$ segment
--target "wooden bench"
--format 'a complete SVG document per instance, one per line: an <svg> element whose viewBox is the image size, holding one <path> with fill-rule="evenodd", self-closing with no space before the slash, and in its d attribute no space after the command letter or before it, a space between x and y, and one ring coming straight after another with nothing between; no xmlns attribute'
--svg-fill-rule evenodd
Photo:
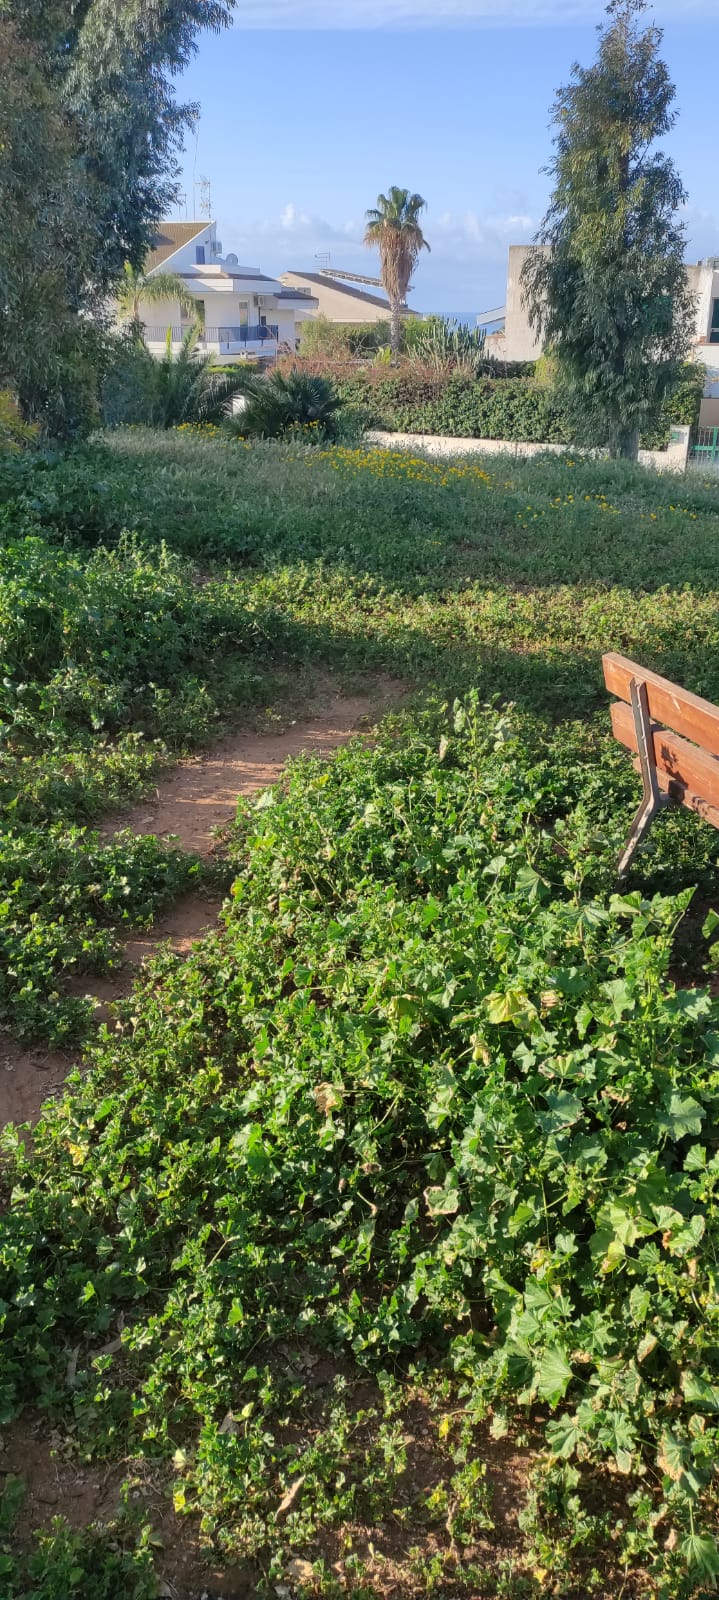
<svg viewBox="0 0 719 1600"><path fill-rule="evenodd" d="M619 874L623 876L658 810L673 800L693 810L719 829L719 707L620 655L611 653L603 656L604 679L608 691L617 697L610 710L614 736L637 755L636 765L643 779L643 796L618 863Z"/></svg>

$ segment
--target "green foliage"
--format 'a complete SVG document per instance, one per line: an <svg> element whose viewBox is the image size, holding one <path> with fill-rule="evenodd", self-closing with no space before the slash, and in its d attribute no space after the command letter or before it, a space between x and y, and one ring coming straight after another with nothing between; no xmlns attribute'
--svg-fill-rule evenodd
<svg viewBox="0 0 719 1600"><path fill-rule="evenodd" d="M303 359L327 358L336 361L370 356L389 341L389 321L366 324L339 324L322 315L307 319L301 324L300 343L300 354Z"/></svg>
<svg viewBox="0 0 719 1600"><path fill-rule="evenodd" d="M337 389L344 402L356 408L369 428L526 442L569 443L574 437L571 409L567 409L559 391L540 376L536 379L519 376L502 378L486 377L477 381L460 372L446 370L441 376L429 366L421 373L409 367L397 373L383 375L349 371L336 378ZM671 424L697 424L705 377L703 370L688 366L681 369L678 384L666 395L657 423L641 439L642 448L666 449Z"/></svg>
<svg viewBox="0 0 719 1600"><path fill-rule="evenodd" d="M486 334L484 329L472 328L448 319L435 317L413 338L410 360L441 374L457 372L473 377L477 376L484 370Z"/></svg>
<svg viewBox="0 0 719 1600"><path fill-rule="evenodd" d="M157 1593L157 1581L153 1561L151 1525L138 1526L137 1515L125 1504L109 1524L93 1526L78 1532L72 1530L61 1516L54 1518L50 1529L37 1535L25 1558L16 1552L3 1555L0 1545L0 1574L7 1582L3 1592L9 1600L153 1600Z"/></svg>
<svg viewBox="0 0 719 1600"><path fill-rule="evenodd" d="M37 444L38 430L36 426L23 421L16 401L10 391L0 391L0 450L9 451L17 451Z"/></svg>
<svg viewBox="0 0 719 1600"><path fill-rule="evenodd" d="M659 52L663 33L655 25L641 26L647 0L612 0L593 67L575 66L570 84L558 91L554 115L556 126L553 199L523 273L531 321L551 348L577 441L609 446L613 454L635 456L641 431L655 428L665 398L676 384L689 343L694 311L684 268L685 230L677 215L686 195L672 161L656 148L656 141L672 128L675 118L671 108L675 92Z"/></svg>
<svg viewBox="0 0 719 1600"><path fill-rule="evenodd" d="M221 0L132 0L118 7L103 0L82 0L70 7L55 0L19 0L0 14L0 74L4 86L0 114L0 202L5 228L0 284L0 385L17 393L24 416L53 436L67 438L87 432L97 419L97 391L103 368L108 297L128 263L139 271L156 225L175 197L178 153L195 110L176 101L174 80L191 59L199 29L225 26L232 7Z"/></svg>
<svg viewBox="0 0 719 1600"><path fill-rule="evenodd" d="M335 436L339 421L337 414L341 403L330 382L325 378L305 372L296 367L287 372L273 371L269 376L249 382L246 391L247 396L243 409L228 422L228 431L244 438L276 439L295 436L311 442L321 443Z"/></svg>
<svg viewBox="0 0 719 1600"><path fill-rule="evenodd" d="M716 1313L718 1004L706 988L678 991L669 976L675 930L692 896L663 894L650 881L617 894L613 866L626 810L624 764L598 770L578 756L577 731L547 735L516 713L498 713L472 701L403 735L295 768L287 787L242 813L233 847L237 878L223 931L183 965L166 962L132 999L133 1026L97 1045L91 1070L43 1115L32 1155L10 1152L14 1205L0 1223L5 1318L0 1358L7 1411L36 1396L57 1420L70 1413L86 1448L173 1457L177 1511L198 1513L229 1555L273 1559L347 1520L371 1523L386 1505L401 1505L411 1528L430 1518L402 1469L403 1394L422 1378L431 1408L444 1396L467 1417L466 1456L441 1463L433 1513L465 1543L487 1522L473 1428L488 1412L542 1405L547 1454L560 1462L611 1463L629 1485L648 1471L653 1522L678 1529L682 1565L701 1581L714 1559L708 1526L719 1398ZM364 1372L378 1385L378 1401L358 1419L337 1375L309 1388L305 1377L320 1361L328 1374ZM646 1528L646 1508L624 1504L612 1536L618 1550ZM100 1353L123 1315L121 1359ZM71 1394L66 1381L67 1347L80 1345ZM276 1507L291 1495L280 1531Z"/></svg>
<svg viewBox="0 0 719 1600"><path fill-rule="evenodd" d="M3 958L0 980L0 1018L20 1039L42 1037L53 1043L67 1044L87 1034L92 1014L91 1002L65 993L68 978L110 971L120 963L119 929L149 926L160 909L201 880L200 863L194 858L160 844L155 838L122 834L104 847L93 834L59 825L40 828L9 826L0 837L0 936Z"/></svg>
<svg viewBox="0 0 719 1600"><path fill-rule="evenodd" d="M0 1380L4 1416L36 1403L79 1454L126 1461L134 1505L172 1493L177 1516L199 1517L215 1562L255 1558L271 1588L286 1581L288 1555L312 1556L319 1593L337 1595L328 1552L342 1548L345 1580L372 1597L385 1581L347 1542L355 1528L389 1528L405 1593L538 1597L571 1579L576 1593L701 1594L714 1570L712 1477L717 1451L716 1088L719 1005L701 981L716 918L691 913L690 885L715 902L717 834L696 818L672 812L659 820L623 894L616 893L615 855L636 801L636 776L609 736L599 654L612 644L718 701L717 490L699 479L663 480L620 461L438 462L399 452L220 440L137 428L67 453L0 457L0 613L5 829L0 851L3 1022L62 1042L85 1032L88 1014L65 986L114 963L117 935L201 874L167 847L125 838L104 847L77 824L143 784L165 751L207 741L227 713L288 704L312 665L349 690L378 671L463 704L396 723L374 749L357 744L331 763L301 762L275 793L243 808L230 845L235 886L219 932L185 963L166 953L146 975L61 1102L45 1109L29 1152L4 1135L0 1206ZM142 1530L50 1531L41 1580L5 1544L0 1512L0 1571L12 1598L145 1594L150 1562ZM502 1566L495 1439L519 1449L529 1415L534 1466L517 1552Z"/></svg>
<svg viewBox="0 0 719 1600"><path fill-rule="evenodd" d="M221 369L213 365L212 355L198 353L199 324L184 335L179 351L173 351L170 337L164 355L159 359L151 355L135 326L114 341L102 388L103 421L110 427L137 425L170 429L189 423L218 423L224 421L232 396L249 389L253 375L239 366Z"/></svg>
<svg viewBox="0 0 719 1600"><path fill-rule="evenodd" d="M494 381L490 379L476 381L463 373L423 374L402 371L368 384L363 373L354 375L338 386L339 393L348 402L362 407L367 425L389 430L495 439L568 443L571 437L564 413L552 390L524 379Z"/></svg>

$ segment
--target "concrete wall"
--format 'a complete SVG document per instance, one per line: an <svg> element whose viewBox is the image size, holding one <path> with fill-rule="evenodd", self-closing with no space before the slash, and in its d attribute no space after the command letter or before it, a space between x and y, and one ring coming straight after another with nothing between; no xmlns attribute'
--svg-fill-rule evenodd
<svg viewBox="0 0 719 1600"><path fill-rule="evenodd" d="M500 455L515 458L529 458L544 454L597 454L554 443L519 442L404 433L389 433L373 429L365 435L368 442L390 449L405 449L443 457L470 455ZM668 449L664 451L639 451L639 463L659 471L685 473L689 454L690 431L688 427L673 428Z"/></svg>

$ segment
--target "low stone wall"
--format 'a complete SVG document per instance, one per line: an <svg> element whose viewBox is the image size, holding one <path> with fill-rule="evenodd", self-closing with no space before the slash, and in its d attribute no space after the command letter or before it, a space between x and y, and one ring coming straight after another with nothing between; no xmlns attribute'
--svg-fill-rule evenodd
<svg viewBox="0 0 719 1600"><path fill-rule="evenodd" d="M555 443L535 443L409 433L391 433L379 430L370 430L365 436L368 442L391 449L412 449L419 452L441 456L472 455L505 455L515 459L532 457L547 453L559 455L569 453L582 454L586 452ZM672 427L669 447L663 451L639 450L639 464L662 472L684 473L687 465L691 430L687 427Z"/></svg>

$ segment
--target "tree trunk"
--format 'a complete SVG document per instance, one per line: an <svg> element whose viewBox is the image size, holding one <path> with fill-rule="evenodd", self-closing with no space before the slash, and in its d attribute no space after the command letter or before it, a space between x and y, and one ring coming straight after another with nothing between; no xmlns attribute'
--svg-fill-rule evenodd
<svg viewBox="0 0 719 1600"><path fill-rule="evenodd" d="M393 298L391 302L391 318L390 339L392 358L395 363L399 360L401 339L401 326L400 303L398 299Z"/></svg>
<svg viewBox="0 0 719 1600"><path fill-rule="evenodd" d="M636 461L638 457L640 438L639 429L627 429L619 431L615 454L618 458Z"/></svg>

